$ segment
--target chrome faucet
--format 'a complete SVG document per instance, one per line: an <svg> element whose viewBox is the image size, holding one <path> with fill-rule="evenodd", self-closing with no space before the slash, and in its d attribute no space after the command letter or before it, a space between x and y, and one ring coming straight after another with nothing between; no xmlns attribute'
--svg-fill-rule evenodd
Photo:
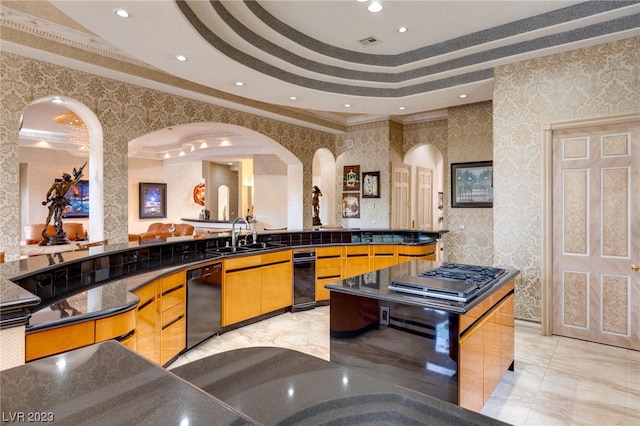
<svg viewBox="0 0 640 426"><path fill-rule="evenodd" d="M245 223L245 227L246 231L251 229L249 224L247 220L246 219L242 217L237 217L232 223L232 247L237 247L238 241L238 235L240 234L240 230L239 229L236 233L235 227L237 223L241 221Z"/></svg>

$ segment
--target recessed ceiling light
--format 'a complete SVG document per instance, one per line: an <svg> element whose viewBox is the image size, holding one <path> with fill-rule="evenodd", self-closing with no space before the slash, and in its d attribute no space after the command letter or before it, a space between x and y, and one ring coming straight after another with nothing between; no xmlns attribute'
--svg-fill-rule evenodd
<svg viewBox="0 0 640 426"><path fill-rule="evenodd" d="M407 108L403 106L402 106L397 109L401 110L405 110Z"/></svg>
<svg viewBox="0 0 640 426"><path fill-rule="evenodd" d="M375 13L380 12L383 8L383 7L379 2L375 1L368 6L368 10L373 13Z"/></svg>
<svg viewBox="0 0 640 426"><path fill-rule="evenodd" d="M459 97L462 99L466 98L468 95L464 94L461 94Z"/></svg>
<svg viewBox="0 0 640 426"><path fill-rule="evenodd" d="M176 59L179 61L183 62L187 60L186 56L182 55L176 55Z"/></svg>
<svg viewBox="0 0 640 426"><path fill-rule="evenodd" d="M404 33L408 31L407 27L401 26L403 27L399 27L398 30L399 33Z"/></svg>
<svg viewBox="0 0 640 426"><path fill-rule="evenodd" d="M351 106L351 104L348 104L348 103L343 106L346 108L350 108Z"/></svg>
<svg viewBox="0 0 640 426"><path fill-rule="evenodd" d="M241 81L238 81L234 84L237 86L242 86L245 84Z"/></svg>
<svg viewBox="0 0 640 426"><path fill-rule="evenodd" d="M297 100L297 97L296 96L292 96L291 95L290 100Z"/></svg>
<svg viewBox="0 0 640 426"><path fill-rule="evenodd" d="M357 2L362 3L369 1L367 0L356 0Z"/></svg>
<svg viewBox="0 0 640 426"><path fill-rule="evenodd" d="M123 9L114 9L113 12L118 16L124 18L128 18L131 16L129 12Z"/></svg>

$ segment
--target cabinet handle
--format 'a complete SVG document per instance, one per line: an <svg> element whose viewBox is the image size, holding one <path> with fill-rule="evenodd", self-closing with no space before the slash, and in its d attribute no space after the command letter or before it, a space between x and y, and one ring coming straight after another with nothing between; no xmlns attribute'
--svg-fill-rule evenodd
<svg viewBox="0 0 640 426"><path fill-rule="evenodd" d="M636 264L632 264L631 267L632 270L634 271L638 271L640 268L640 266Z"/></svg>

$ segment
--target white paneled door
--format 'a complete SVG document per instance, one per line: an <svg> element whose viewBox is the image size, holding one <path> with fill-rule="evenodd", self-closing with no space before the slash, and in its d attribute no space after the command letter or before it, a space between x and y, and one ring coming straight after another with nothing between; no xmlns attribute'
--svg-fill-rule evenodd
<svg viewBox="0 0 640 426"><path fill-rule="evenodd" d="M553 333L560 335L633 349L640 350L640 122L553 131Z"/></svg>
<svg viewBox="0 0 640 426"><path fill-rule="evenodd" d="M410 176L411 166L406 164L392 163L392 178L391 182L392 194L392 207L391 211L392 225L393 229L410 229Z"/></svg>
<svg viewBox="0 0 640 426"><path fill-rule="evenodd" d="M416 220L416 229L429 230L433 229L433 170L421 167L417 167L416 172L416 210L415 214Z"/></svg>

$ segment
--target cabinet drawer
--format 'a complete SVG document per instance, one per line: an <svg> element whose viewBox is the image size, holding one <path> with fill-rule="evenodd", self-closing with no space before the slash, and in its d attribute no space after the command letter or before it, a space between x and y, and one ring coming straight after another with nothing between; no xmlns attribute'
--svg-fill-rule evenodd
<svg viewBox="0 0 640 426"><path fill-rule="evenodd" d="M316 266L318 269L323 268L333 268L337 267L340 268L342 263L342 259L340 257L337 257L333 258L326 258L317 260Z"/></svg>
<svg viewBox="0 0 640 426"><path fill-rule="evenodd" d="M138 305L140 306L145 305L148 301L153 299L156 295L156 280L133 292L138 296L140 300Z"/></svg>
<svg viewBox="0 0 640 426"><path fill-rule="evenodd" d="M359 245L355 246L346 246L346 255L349 256L360 256L367 255L368 257L370 249L368 245Z"/></svg>
<svg viewBox="0 0 640 426"><path fill-rule="evenodd" d="M162 278L162 292L164 292L180 285L186 283L186 275L185 272L175 274Z"/></svg>
<svg viewBox="0 0 640 426"><path fill-rule="evenodd" d="M243 256L235 258L225 259L224 262L224 267L226 271L245 268L251 267L260 266L262 262L262 255L250 255L248 256Z"/></svg>
<svg viewBox="0 0 640 426"><path fill-rule="evenodd" d="M262 265L264 265L291 260L291 250L278 251L280 252L268 253L262 254Z"/></svg>
<svg viewBox="0 0 640 426"><path fill-rule="evenodd" d="M186 303L181 303L172 307L167 310L162 312L161 317L161 326L164 327L179 318L185 315L186 309Z"/></svg>
<svg viewBox="0 0 640 426"><path fill-rule="evenodd" d="M161 298L161 311L163 312L169 309L178 304L186 302L186 286L182 284L182 286L178 288L163 294Z"/></svg>
<svg viewBox="0 0 640 426"><path fill-rule="evenodd" d="M374 245L372 246L373 250L373 255L376 256L394 256L396 252L396 247L393 245Z"/></svg>
<svg viewBox="0 0 640 426"><path fill-rule="evenodd" d="M318 247L316 250L316 254L317 258L328 257L341 257L342 250L342 246L332 246L330 247Z"/></svg>
<svg viewBox="0 0 640 426"><path fill-rule="evenodd" d="M341 275L342 270L340 265L338 265L338 266L326 268L317 268L316 273L316 277L318 280L326 278L332 278L336 280L339 280Z"/></svg>

